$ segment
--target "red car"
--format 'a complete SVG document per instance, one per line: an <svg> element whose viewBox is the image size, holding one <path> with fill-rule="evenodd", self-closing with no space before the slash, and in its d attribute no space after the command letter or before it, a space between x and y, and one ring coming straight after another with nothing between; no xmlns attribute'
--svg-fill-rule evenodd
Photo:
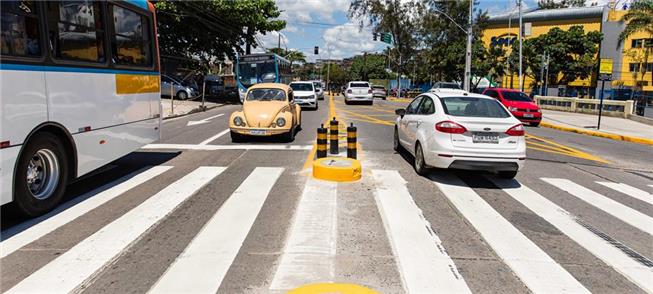
<svg viewBox="0 0 653 294"><path fill-rule="evenodd" d="M525 123L528 123L533 126L537 126L541 123L542 114L538 105L525 94L518 90L499 88L488 88L483 93L483 94L494 98L500 101L516 118Z"/></svg>

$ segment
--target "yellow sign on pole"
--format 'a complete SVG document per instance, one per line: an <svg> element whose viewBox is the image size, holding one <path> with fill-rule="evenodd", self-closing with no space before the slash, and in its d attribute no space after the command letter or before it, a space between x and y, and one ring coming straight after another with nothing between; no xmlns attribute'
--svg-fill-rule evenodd
<svg viewBox="0 0 653 294"><path fill-rule="evenodd" d="M600 61L600 74L612 74L613 66L613 59L607 58L602 58Z"/></svg>

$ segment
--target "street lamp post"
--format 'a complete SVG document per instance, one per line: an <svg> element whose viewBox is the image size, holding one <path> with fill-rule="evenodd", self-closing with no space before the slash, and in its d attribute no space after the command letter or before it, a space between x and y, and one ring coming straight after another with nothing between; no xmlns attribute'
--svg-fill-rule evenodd
<svg viewBox="0 0 653 294"><path fill-rule="evenodd" d="M470 9L468 25L467 33L466 56L465 64L464 83L464 90L468 92L470 91L471 73L471 66L472 44L472 28L473 6L473 0L470 0Z"/></svg>
<svg viewBox="0 0 653 294"><path fill-rule="evenodd" d="M518 4L519 10L519 62L519 83L520 91L523 91L523 81L522 62L522 38L523 34L522 29L523 31L522 16L522 0L519 0Z"/></svg>
<svg viewBox="0 0 653 294"><path fill-rule="evenodd" d="M468 28L466 29L457 23L454 19L444 12L436 8L435 11L443 15L447 18L455 25L465 33L467 34L466 55L464 78L464 82L463 83L465 92L466 91L470 92L471 69L472 42L473 40L472 30L473 4L474 0L470 0L470 13L468 23Z"/></svg>

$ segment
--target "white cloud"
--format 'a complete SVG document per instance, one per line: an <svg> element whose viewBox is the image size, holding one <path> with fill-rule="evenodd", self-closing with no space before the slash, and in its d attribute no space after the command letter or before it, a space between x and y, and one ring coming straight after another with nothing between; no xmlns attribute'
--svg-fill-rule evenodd
<svg viewBox="0 0 653 294"><path fill-rule="evenodd" d="M346 12L349 8L350 0L277 0L276 2L280 9L283 11L280 18L284 20L306 22L319 20L324 21L334 21L334 14L338 12Z"/></svg>
<svg viewBox="0 0 653 294"><path fill-rule="evenodd" d="M361 29L355 24L349 21L348 23L327 29L324 33L323 38L328 47L320 58L327 58L329 49L331 54L331 58L342 58L360 54L364 51L372 52L382 50L385 46L385 44L378 41L373 41L373 34L370 28L365 27Z"/></svg>

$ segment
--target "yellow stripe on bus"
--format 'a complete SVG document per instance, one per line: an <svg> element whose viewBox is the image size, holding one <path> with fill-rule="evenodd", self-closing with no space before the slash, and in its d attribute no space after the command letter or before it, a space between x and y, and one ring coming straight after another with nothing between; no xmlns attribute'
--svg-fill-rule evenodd
<svg viewBox="0 0 653 294"><path fill-rule="evenodd" d="M116 94L127 94L150 93L156 93L160 91L160 75L147 75L125 74L115 74L116 90Z"/></svg>

